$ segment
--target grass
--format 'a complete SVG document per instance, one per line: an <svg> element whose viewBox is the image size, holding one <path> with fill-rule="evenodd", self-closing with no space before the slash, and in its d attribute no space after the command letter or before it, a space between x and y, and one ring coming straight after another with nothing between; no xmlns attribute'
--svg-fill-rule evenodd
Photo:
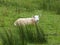
<svg viewBox="0 0 60 45"><path fill-rule="evenodd" d="M41 28L44 31L46 38L48 42L46 44L43 43L44 44L30 43L28 42L27 45L60 45L60 36L59 35L60 35L60 15L58 15L53 12L50 12L50 11L43 11L43 10L34 10L34 11L30 11L30 12L25 10L25 8L19 10L19 8L17 10L16 7L15 7L16 5L14 3L11 3L11 5L15 5L10 7L4 4L2 4L2 6L0 6L0 33L3 33L4 36L6 36L5 33L7 33L8 34L8 32L5 32L5 29L6 31L11 30L11 32L9 32L10 33L12 32L14 36L13 37L14 39L17 39L15 41L17 45L19 45L20 44L19 35L18 35L19 33L18 33L18 28L14 26L14 22L17 19L21 17L30 17L37 14L39 15L43 15L40 17L39 23L38 23L39 29ZM31 34L31 35L28 36L32 37L32 33L36 33L36 31L35 28L30 27L32 28L31 30L31 32L29 31L30 33L29 34ZM7 45L9 44L10 45L14 44L11 42L11 44L10 44L7 42L8 44ZM0 41L0 45L2 45L2 42ZM8 39L7 37L4 38L4 39ZM28 8L29 7L29 5L27 5L28 7L25 7ZM7 35L9 37L9 35L11 36L11 34ZM9 39L12 39L11 37ZM34 30L32 31L33 28ZM19 5L17 4L17 5ZM31 32L33 32L31 33ZM12 1L13 2L13 1ZM22 7L21 8L22 8ZM32 10L33 10L33 9ZM40 30L41 31L41 30ZM36 36L36 35L35 35ZM2 37L2 36L1 36ZM28 40L28 39L27 39ZM6 40L7 41L7 40ZM10 40L11 41L11 40Z"/></svg>
<svg viewBox="0 0 60 45"><path fill-rule="evenodd" d="M20 17L31 17L32 15L34 15L34 14L42 14L42 16L40 17L40 20L38 24L40 26L39 28L42 28L43 31L44 31L44 33L46 34L46 37L48 41L46 44L42 44L42 45L56 45L60 43L60 41L59 41L60 39L59 38L60 37L59 34L60 34L60 31L59 31L60 29L59 26L60 26L60 22L59 19L60 19L60 16L55 14L54 13L46 12L46 11L40 11L40 10L37 10L33 12L23 12L17 15L16 13L14 14L12 13L12 15L9 14L8 16L3 16L3 15L0 15L1 18L0 21L1 20L1 22L0 22L1 24L0 24L0 31L3 31L4 32L4 30L11 30L14 33L15 36L15 33L18 33L16 31L17 30L17 27L14 26L14 24L13 24L16 19ZM28 43L28 45L38 45L38 44L34 44L34 43ZM2 16L4 19L2 19ZM11 10L12 11L12 10ZM35 32L35 31L34 31ZM40 45L40 44L39 45Z"/></svg>

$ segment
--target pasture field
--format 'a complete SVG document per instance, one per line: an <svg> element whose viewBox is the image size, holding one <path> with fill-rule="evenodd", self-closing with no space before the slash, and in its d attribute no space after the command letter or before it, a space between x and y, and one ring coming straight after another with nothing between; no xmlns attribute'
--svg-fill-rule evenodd
<svg viewBox="0 0 60 45"><path fill-rule="evenodd" d="M40 19L38 24L40 27L39 28L42 28L43 31L44 31L47 40L47 43L44 44L44 43L43 44L36 44L36 43L27 43L27 45L60 45L60 15L55 13L55 12L52 12L52 11L46 11L46 10L37 10L36 8L34 11L32 8L30 11L29 10L27 10L25 8L22 8L23 6L21 7L18 5L19 7L15 8L15 4L12 3L13 1L11 1L12 6L9 7L9 4L8 7L6 7L7 5L6 4L5 5L1 3L2 4L2 6L0 5L0 34L1 34L1 31L4 34L4 30L11 30L14 36L15 35L17 37L18 35L14 33L19 33L15 31L19 28L16 27L14 26L14 22L17 19L22 17L32 17L33 15L41 15ZM0 45L2 45L2 42L1 42L1 36L0 36ZM27 8L29 8L29 4ZM15 0L14 2L16 2ZM19 8L21 8L20 10ZM32 12L31 10L33 10ZM32 1L32 0L31 0ZM19 2L19 1L18 1ZM18 3L19 4L19 3ZM33 7L34 8L34 7ZM18 41L17 42L18 42Z"/></svg>

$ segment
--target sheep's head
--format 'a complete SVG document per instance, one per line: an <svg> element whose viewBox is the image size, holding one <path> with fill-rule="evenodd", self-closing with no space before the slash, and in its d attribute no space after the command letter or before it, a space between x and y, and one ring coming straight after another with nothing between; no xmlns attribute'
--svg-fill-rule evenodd
<svg viewBox="0 0 60 45"><path fill-rule="evenodd" d="M36 16L33 16L36 22L39 21L39 15L34 15Z"/></svg>

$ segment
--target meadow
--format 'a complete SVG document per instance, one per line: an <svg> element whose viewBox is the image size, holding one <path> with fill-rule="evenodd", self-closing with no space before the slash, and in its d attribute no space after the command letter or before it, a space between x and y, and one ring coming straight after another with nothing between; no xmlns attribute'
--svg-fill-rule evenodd
<svg viewBox="0 0 60 45"><path fill-rule="evenodd" d="M0 45L4 45L5 43L7 43L6 45L13 45L13 43L14 43L14 45L19 45L20 43L19 37L18 34L20 33L18 32L19 28L18 27L14 26L14 22L17 19L22 17L32 17L33 15L41 15L40 20L39 20L39 23L38 22L39 30L41 28L44 31L47 42L47 43L40 44L40 43L37 44L37 43L29 43L29 42L27 42L27 45L60 45L60 14L59 13L60 13L59 11L60 8L58 10L57 7L54 6L55 8L53 9L53 8L50 10L50 8L48 8L46 9L46 7L44 9L42 9L42 5L41 6L40 8L38 4L42 4L39 0L38 1L36 0L34 1L33 0L29 0L30 1L26 0L24 1L24 0L12 0L11 2L10 0L6 0L6 1L2 0L0 1ZM11 39L9 38L8 39L10 39L11 43L6 42L7 39L7 37L6 37L5 32L7 30L6 34L8 34L7 36L9 37L9 36L12 36L11 34L13 34L13 38L11 38ZM6 39L4 44L2 43L1 39L3 39L3 38L1 38L1 37L3 37L2 35L4 35L5 36L5 39ZM32 32L34 33L36 31L34 30L36 28L34 27L34 29L32 27L33 31ZM15 42L13 42L13 38L16 39ZM53 9L53 11L51 11ZM56 11L54 9L56 9ZM10 32L11 34L9 34ZM2 35L1 35L2 32ZM58 11L56 12L56 11ZM58 14L57 13L58 12ZM32 34L31 35L32 36ZM8 35L10 35L8 36ZM29 28L28 28L29 29ZM11 31L10 31L11 30ZM4 41L4 40L3 40ZM13 42L13 43L12 43Z"/></svg>

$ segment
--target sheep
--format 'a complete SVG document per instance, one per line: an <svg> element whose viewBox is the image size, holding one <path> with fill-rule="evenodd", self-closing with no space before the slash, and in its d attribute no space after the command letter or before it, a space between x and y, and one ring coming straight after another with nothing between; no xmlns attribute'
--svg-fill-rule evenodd
<svg viewBox="0 0 60 45"><path fill-rule="evenodd" d="M38 23L39 17L40 16L36 15L30 18L21 18L17 19L14 23L15 27L16 26L20 25L18 26L23 25L35 24L37 21Z"/></svg>

